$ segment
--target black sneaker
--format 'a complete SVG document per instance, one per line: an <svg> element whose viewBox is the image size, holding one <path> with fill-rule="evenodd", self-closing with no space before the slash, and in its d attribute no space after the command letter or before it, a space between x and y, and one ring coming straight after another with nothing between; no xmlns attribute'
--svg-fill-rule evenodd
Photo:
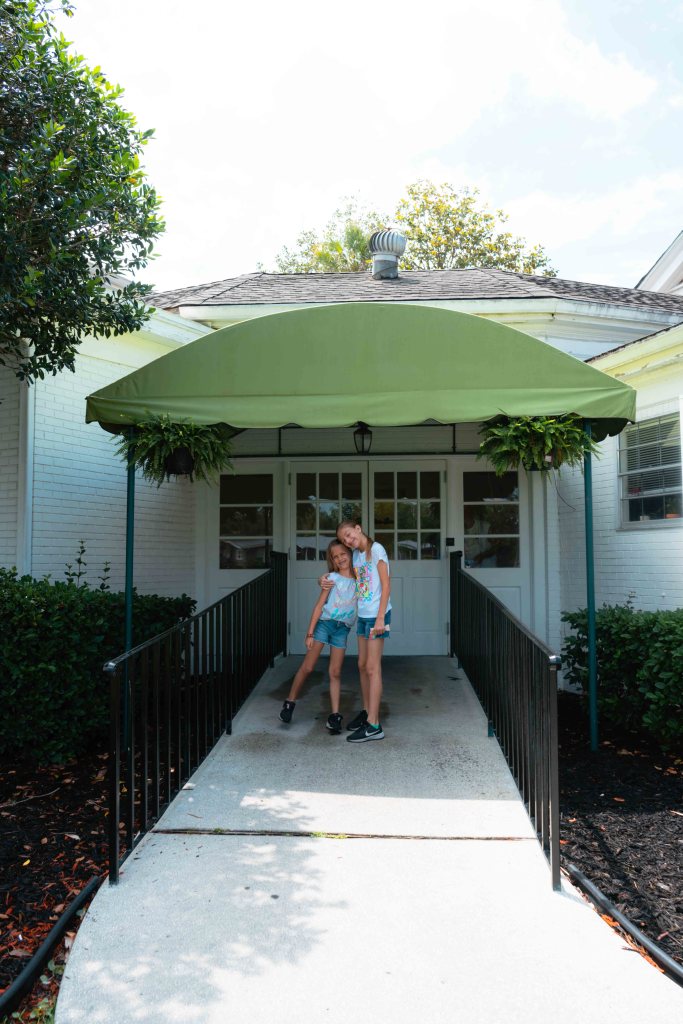
<svg viewBox="0 0 683 1024"><path fill-rule="evenodd" d="M361 726L347 737L347 742L363 742L371 740L378 740L384 738L384 734L380 723L375 728L367 722Z"/></svg>
<svg viewBox="0 0 683 1024"><path fill-rule="evenodd" d="M330 733L338 735L342 730L342 723L343 719L340 713L333 713L329 715L326 723L326 727Z"/></svg>
<svg viewBox="0 0 683 1024"><path fill-rule="evenodd" d="M289 724L291 721L296 702L285 700L279 714L279 717L282 722Z"/></svg>
<svg viewBox="0 0 683 1024"><path fill-rule="evenodd" d="M348 723L347 728L348 731L356 731L367 722L367 710L362 710Z"/></svg>

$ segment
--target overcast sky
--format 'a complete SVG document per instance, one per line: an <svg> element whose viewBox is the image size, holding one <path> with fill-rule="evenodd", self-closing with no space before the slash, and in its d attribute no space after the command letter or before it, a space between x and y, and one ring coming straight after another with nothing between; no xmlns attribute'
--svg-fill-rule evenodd
<svg viewBox="0 0 683 1024"><path fill-rule="evenodd" d="M126 89L122 103L136 115L140 127L157 130L145 157L150 180L163 197L167 229L145 278L161 288L197 284L255 270L258 262L273 270L275 254L304 228L321 228L344 197L354 195L375 208L392 211L406 184L419 178L478 187L490 206L508 211L512 231L544 246L562 277L632 287L683 228L683 0L409 0L321 2L266 0L244 5L217 0L75 0L76 13L63 27L74 48Z"/></svg>

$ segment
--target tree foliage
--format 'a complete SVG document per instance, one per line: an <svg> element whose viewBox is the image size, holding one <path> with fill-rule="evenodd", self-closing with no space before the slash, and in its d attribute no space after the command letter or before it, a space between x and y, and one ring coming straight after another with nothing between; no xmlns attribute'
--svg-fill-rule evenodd
<svg viewBox="0 0 683 1024"><path fill-rule="evenodd" d="M509 217L501 210L492 211L480 201L478 188L464 188L458 191L450 185L419 180L408 186L392 217L361 213L353 200L337 212L320 237L312 230L305 231L299 236L295 249L284 248L275 259L279 272L297 273L359 271L368 268L371 257L366 243L373 231L395 224L407 237L407 248L400 265L406 270L443 270L479 267L553 276L557 273L550 265L549 259L540 245L531 246L523 239L503 229Z"/></svg>
<svg viewBox="0 0 683 1024"><path fill-rule="evenodd" d="M370 235L386 225L388 218L370 210L363 209L355 199L349 199L345 205L336 211L320 236L313 230L305 230L299 235L294 250L284 247L275 259L277 270L282 273L322 273L362 271L368 267L371 259L368 243Z"/></svg>
<svg viewBox="0 0 683 1024"><path fill-rule="evenodd" d="M163 230L157 193L147 182L139 159L153 132L137 130L135 118L118 104L123 89L108 82L99 67L89 68L57 30L49 0L0 0L0 227L4 249L0 277L0 362L11 366L20 378L32 381L65 368L73 369L77 346L84 334L107 337L138 329L150 315L142 300L150 288L135 281L124 283L120 278L147 266L154 241ZM68 15L71 11L68 0L58 0Z"/></svg>

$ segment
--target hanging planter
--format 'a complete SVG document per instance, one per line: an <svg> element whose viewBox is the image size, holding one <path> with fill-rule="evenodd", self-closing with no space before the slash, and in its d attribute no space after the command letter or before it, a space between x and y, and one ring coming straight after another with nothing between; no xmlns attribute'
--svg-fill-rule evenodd
<svg viewBox="0 0 683 1024"><path fill-rule="evenodd" d="M119 440L117 452L127 463L130 457L145 479L159 486L172 475L177 476L183 475L213 483L221 470L232 469L230 431L224 424L200 425L188 420L172 420L169 415L163 414L135 424L133 438L123 435Z"/></svg>
<svg viewBox="0 0 683 1024"><path fill-rule="evenodd" d="M480 444L478 458L486 458L492 465L496 475L500 476L507 471L518 469L520 465L528 471L559 470L563 465L583 467L585 453L600 454L597 445L585 432L583 419L574 413L557 417L533 416L510 417L499 416L483 424L479 432L483 439Z"/></svg>

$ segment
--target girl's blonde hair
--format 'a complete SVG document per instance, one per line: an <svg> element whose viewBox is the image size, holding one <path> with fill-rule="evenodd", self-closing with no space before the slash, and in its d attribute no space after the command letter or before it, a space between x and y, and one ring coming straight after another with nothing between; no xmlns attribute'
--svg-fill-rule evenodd
<svg viewBox="0 0 683 1024"><path fill-rule="evenodd" d="M336 538L329 542L326 552L326 559L329 572L337 572L333 559L332 554L333 549L340 546L346 550L352 563L352 553L350 549L338 539Z"/></svg>
<svg viewBox="0 0 683 1024"><path fill-rule="evenodd" d="M359 527L363 536L367 539L366 557L366 561L371 561L372 559L371 551L374 541L369 535L364 533L361 524L354 520L349 519L341 521L336 528L337 537L340 530L344 528L352 528Z"/></svg>

